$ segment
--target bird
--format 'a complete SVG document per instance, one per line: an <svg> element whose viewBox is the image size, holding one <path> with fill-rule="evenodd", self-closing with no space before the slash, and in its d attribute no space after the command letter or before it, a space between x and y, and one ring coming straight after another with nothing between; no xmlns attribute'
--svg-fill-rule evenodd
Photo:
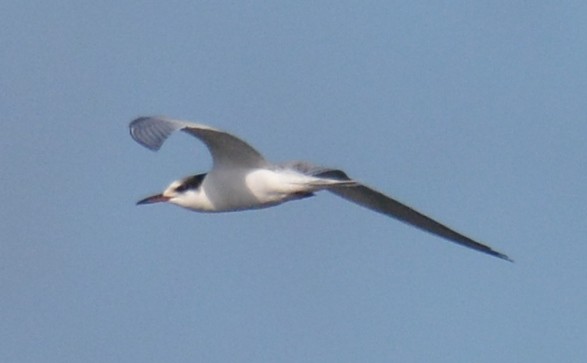
<svg viewBox="0 0 587 363"><path fill-rule="evenodd" d="M159 116L150 116L136 118L129 125L131 137L139 144L154 151L159 150L167 138L176 131L181 131L195 137L205 144L212 157L212 167L209 172L190 176L174 181L161 193L150 196L138 201L137 206L156 203L170 203L193 211L210 213L239 211L271 207L290 201L306 199L321 191L326 191L368 209L395 219L452 242L507 261L514 262L508 256L486 245L472 239L454 230L416 210L350 177L343 170L319 166L305 161L293 161L277 164L270 163L253 147L238 137L224 131L202 124Z"/></svg>

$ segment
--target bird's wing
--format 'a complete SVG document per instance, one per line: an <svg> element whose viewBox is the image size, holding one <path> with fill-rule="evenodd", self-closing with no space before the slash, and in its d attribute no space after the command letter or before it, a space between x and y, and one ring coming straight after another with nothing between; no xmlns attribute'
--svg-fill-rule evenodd
<svg viewBox="0 0 587 363"><path fill-rule="evenodd" d="M490 247L473 240L459 233L407 206L369 187L359 184L354 186L329 188L329 191L339 196L352 202L372 210L394 218L428 232L446 239L453 242L479 251L491 255L513 262L509 257L504 254L494 250Z"/></svg>
<svg viewBox="0 0 587 363"><path fill-rule="evenodd" d="M260 153L244 141L231 134L203 125L180 120L176 120L159 117L142 117L136 119L129 124L131 137L140 144L152 150L158 150L169 136L174 132L180 130L196 137L202 141L208 148L212 156L214 168L235 167L255 168L267 166L268 162L263 157Z"/></svg>

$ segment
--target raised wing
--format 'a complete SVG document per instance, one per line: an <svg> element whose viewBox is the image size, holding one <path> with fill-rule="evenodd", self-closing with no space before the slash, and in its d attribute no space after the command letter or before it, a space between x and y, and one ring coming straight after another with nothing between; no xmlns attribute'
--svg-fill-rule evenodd
<svg viewBox="0 0 587 363"><path fill-rule="evenodd" d="M372 210L402 221L420 229L441 237L453 242L475 250L513 262L508 256L492 249L492 248L471 239L430 218L415 210L375 190L360 184L355 186L330 188L329 191L339 196L352 202Z"/></svg>
<svg viewBox="0 0 587 363"><path fill-rule="evenodd" d="M152 150L158 150L169 136L174 132L180 130L196 137L202 141L208 148L212 156L214 168L234 167L255 168L264 167L269 164L258 151L242 140L228 133L213 128L208 126L185 121L169 119L161 117L142 117L136 119L129 124L131 137L140 144Z"/></svg>

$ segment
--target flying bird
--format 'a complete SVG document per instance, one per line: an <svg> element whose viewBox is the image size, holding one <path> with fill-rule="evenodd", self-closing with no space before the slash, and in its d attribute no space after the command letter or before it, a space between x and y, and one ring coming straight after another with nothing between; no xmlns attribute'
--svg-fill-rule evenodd
<svg viewBox="0 0 587 363"><path fill-rule="evenodd" d="M271 207L288 201L304 199L313 196L315 192L325 190L345 199L369 209L396 219L460 245L506 260L512 261L509 257L483 244L463 235L404 204L347 176L343 171L298 161L279 164L271 164L255 149L243 140L229 133L201 124L159 117L140 117L130 123L130 134L136 142L154 151L159 150L166 139L176 131L182 131L200 139L210 151L213 161L212 169L207 173L193 175L174 181L161 193L140 200L137 205L166 202L199 212L226 212Z"/></svg>

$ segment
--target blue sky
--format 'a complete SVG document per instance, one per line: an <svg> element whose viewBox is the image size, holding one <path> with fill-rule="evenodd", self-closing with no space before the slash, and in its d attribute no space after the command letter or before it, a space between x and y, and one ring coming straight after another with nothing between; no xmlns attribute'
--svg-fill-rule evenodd
<svg viewBox="0 0 587 363"><path fill-rule="evenodd" d="M0 362L521 362L583 362L587 352L586 236L587 96L587 6L582 2L264 2L137 2L9 1L0 3L0 68L2 124L0 143ZM134 117L152 114L188 119L232 131L257 147L270 160L304 159L338 168L516 259L515 265L447 242L329 195L259 211L209 215L189 212L172 206L135 207L135 200L161 190L174 179L208 170L211 161L206 149L187 135L177 135L156 154L131 141L126 127Z"/></svg>

